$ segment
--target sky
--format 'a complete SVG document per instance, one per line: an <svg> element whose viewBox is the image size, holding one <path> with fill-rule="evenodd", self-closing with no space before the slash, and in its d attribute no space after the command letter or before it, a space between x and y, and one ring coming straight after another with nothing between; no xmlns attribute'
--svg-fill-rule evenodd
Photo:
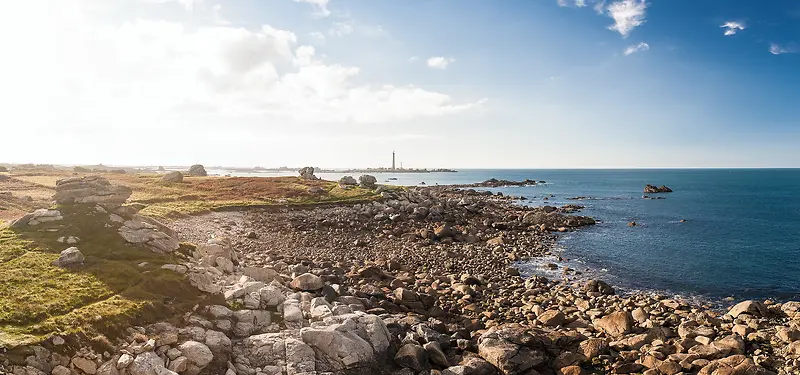
<svg viewBox="0 0 800 375"><path fill-rule="evenodd" d="M465 168L800 167L800 2L792 0L500 0L0 0L4 9L0 14L0 162L30 163L132 165L178 165L368 167L390 166L393 149L405 167Z"/></svg>

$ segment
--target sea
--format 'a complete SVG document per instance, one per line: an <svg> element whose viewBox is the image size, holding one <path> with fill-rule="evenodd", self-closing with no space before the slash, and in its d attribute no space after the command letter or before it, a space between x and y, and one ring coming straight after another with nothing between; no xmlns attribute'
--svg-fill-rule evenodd
<svg viewBox="0 0 800 375"><path fill-rule="evenodd" d="M580 214L593 217L599 221L597 225L560 235L556 253L561 259L537 259L520 265L525 273L560 277L561 272L551 273L542 264L552 262L575 269L588 277L599 278L611 283L624 292L651 292L712 301L751 299L800 300L800 169L710 169L542 170L461 170L456 173L374 173L380 183L408 186L475 183L492 178L511 180L531 179L546 182L535 186L484 189L528 198L518 203L531 206L578 204L586 207ZM664 194L648 194L665 199L643 199L645 184L668 185L675 192ZM318 173L322 179L339 180L343 173ZM283 173L241 173L237 175L260 176L287 175ZM210 173L224 174L229 172L209 170Z"/></svg>

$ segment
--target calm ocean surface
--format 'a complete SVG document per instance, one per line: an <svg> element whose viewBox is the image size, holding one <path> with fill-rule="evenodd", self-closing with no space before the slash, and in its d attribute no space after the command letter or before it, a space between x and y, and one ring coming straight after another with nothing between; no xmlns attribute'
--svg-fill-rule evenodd
<svg viewBox="0 0 800 375"><path fill-rule="evenodd" d="M382 184L390 177L396 177L394 184L415 185L423 181L428 185L480 182L490 178L514 180L526 179L545 180L546 184L531 187L490 189L529 198L525 205L560 205L572 203L587 206L582 214L601 220L598 225L562 236L559 244L568 262L558 264L593 273L606 280L629 290L650 290L717 299L726 297L751 298L800 299L800 169L714 169L710 170L468 170L454 173L410 174L374 174ZM647 183L668 186L676 190L663 200L644 200L642 190ZM335 180L343 174L318 174L321 178ZM575 201L566 198L585 195L589 200ZM631 228L626 225L635 220L640 226ZM541 269L532 263L527 270Z"/></svg>

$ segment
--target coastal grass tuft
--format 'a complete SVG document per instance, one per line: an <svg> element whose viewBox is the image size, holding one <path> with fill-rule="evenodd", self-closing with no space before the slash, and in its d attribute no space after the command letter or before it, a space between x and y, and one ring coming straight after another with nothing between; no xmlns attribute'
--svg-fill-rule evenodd
<svg viewBox="0 0 800 375"><path fill-rule="evenodd" d="M0 347L11 348L40 341L54 334L117 337L123 328L135 322L145 322L172 317L205 300L206 296L190 285L184 276L159 268L164 264L177 262L173 256L160 255L126 243L113 228L106 228L108 214L96 212L91 207L77 208L58 207L66 218L61 221L41 225L25 231L0 230L0 307ZM56 240L62 236L76 236L81 239L77 246L86 258L83 266L73 269L65 269L51 265L60 251L72 245L61 244Z"/></svg>

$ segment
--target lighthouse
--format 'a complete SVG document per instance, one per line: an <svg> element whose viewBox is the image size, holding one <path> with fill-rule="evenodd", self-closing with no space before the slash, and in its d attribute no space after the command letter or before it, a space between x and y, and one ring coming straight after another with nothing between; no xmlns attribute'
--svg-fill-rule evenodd
<svg viewBox="0 0 800 375"><path fill-rule="evenodd" d="M395 153L393 150L392 155L392 170L394 171L396 170L395 165Z"/></svg>

